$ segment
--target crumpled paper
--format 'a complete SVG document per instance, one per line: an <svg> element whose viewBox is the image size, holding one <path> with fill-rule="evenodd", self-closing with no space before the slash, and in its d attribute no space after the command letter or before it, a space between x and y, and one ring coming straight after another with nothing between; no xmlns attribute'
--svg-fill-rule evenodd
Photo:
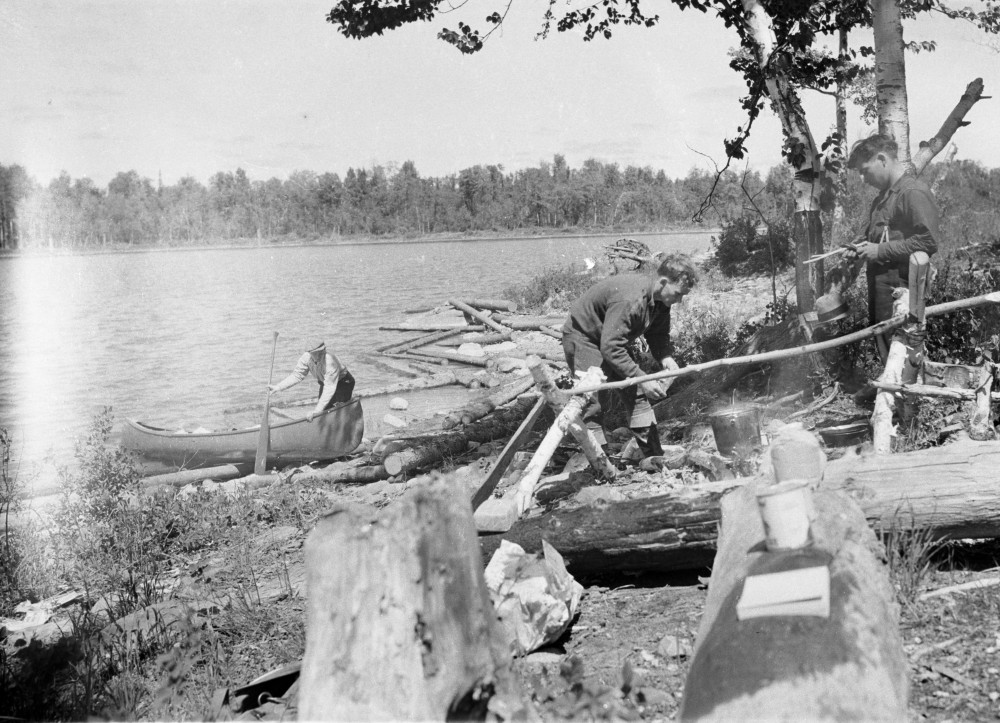
<svg viewBox="0 0 1000 723"><path fill-rule="evenodd" d="M523 655L559 639L575 617L584 589L567 571L562 556L550 544L543 540L543 557L527 553L518 544L503 540L485 569L485 580L495 608L515 654Z"/></svg>

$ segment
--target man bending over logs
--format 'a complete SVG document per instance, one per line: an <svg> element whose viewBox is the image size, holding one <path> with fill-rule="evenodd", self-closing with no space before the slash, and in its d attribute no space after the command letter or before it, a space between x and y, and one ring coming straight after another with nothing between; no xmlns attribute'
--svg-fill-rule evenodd
<svg viewBox="0 0 1000 723"><path fill-rule="evenodd" d="M676 369L670 338L670 307L688 293L697 280L697 272L686 254L668 254L648 272L614 275L594 284L573 303L563 330L562 345L571 374L582 373L592 366L600 366L610 381L619 381L645 374L629 352L630 343L643 335L654 358L663 369ZM599 391L597 400L584 414L585 421L600 443L604 443L604 413L618 400L624 405L629 427L645 457L658 452L659 444L651 402L663 399L673 379L647 381L623 390Z"/></svg>

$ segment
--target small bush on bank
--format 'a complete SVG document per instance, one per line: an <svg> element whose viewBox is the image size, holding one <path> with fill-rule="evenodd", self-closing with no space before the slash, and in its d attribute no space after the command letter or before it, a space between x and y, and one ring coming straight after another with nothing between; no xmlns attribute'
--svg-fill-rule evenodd
<svg viewBox="0 0 1000 723"><path fill-rule="evenodd" d="M501 293L503 299L517 303L519 311L526 313L542 313L552 310L566 310L576 298L597 281L605 277L607 273L601 272L596 268L588 271L576 264L566 268L550 268L523 284L516 284L505 287Z"/></svg>
<svg viewBox="0 0 1000 723"><path fill-rule="evenodd" d="M926 348L930 359L949 363L979 364L984 360L1000 361L1000 312L994 304L981 307L929 318ZM933 259L939 273L929 295L928 304L938 304L977 296L1000 290L1000 252L994 253L989 246L975 256L962 252L952 253L940 260Z"/></svg>
<svg viewBox="0 0 1000 723"><path fill-rule="evenodd" d="M742 276L783 271L793 264L795 256L790 225L783 220L767 225L762 233L758 231L759 220L756 216L746 215L725 223L718 237L712 237L713 252L709 264L716 267L727 276Z"/></svg>

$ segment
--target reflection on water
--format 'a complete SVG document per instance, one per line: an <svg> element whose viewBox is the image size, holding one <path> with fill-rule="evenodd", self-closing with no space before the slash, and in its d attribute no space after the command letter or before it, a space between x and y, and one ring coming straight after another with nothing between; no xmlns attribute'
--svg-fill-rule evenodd
<svg viewBox="0 0 1000 723"><path fill-rule="evenodd" d="M63 462L70 461L74 440L104 406L112 406L116 415L137 418L160 425L224 425L223 408L261 401L268 380L273 330L279 332L274 379L289 372L308 340L322 336L354 373L360 387L400 380L389 372L364 361L373 347L403 338L398 332L379 331L378 326L402 321L404 310L440 305L453 296L492 297L512 283L522 283L548 267L560 267L600 255L603 246L619 236L578 238L227 249L9 258L0 259L0 425L12 430L23 460L40 459L49 454ZM704 250L708 245L708 233L643 236L652 249ZM316 385L302 383L289 398L311 395Z"/></svg>

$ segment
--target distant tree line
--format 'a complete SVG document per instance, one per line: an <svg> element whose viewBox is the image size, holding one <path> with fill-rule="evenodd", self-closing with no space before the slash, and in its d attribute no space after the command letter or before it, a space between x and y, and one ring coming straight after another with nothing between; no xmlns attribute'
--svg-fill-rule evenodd
<svg viewBox="0 0 1000 723"><path fill-rule="evenodd" d="M691 227L693 217L712 187L715 173L694 169L681 179L669 179L662 170L588 160L579 168L571 168L560 154L551 162L509 173L500 165L477 165L443 177L421 177L413 163L347 170L346 175L297 170L284 180L251 181L243 170L215 173L205 185L189 176L172 185L157 184L134 171L120 172L102 189L87 178L75 179L64 173L45 186L31 180L20 165L0 166L0 248L186 245L245 239L318 238L487 231L542 230L571 228L637 230ZM713 225L742 213L750 198L768 214L790 211L790 173L779 167L762 178L758 172L724 173L715 190L714 204L705 217Z"/></svg>
<svg viewBox="0 0 1000 723"><path fill-rule="evenodd" d="M206 185L188 176L169 186L141 177L136 171L120 172L102 189L87 178L75 179L64 173L45 186L35 182L20 165L0 166L0 248L196 245L242 240L317 239L358 236L402 236L437 233L540 231L564 229L632 231L691 227L693 217L711 190L716 174L694 168L684 178L670 179L662 170L586 160L580 168L571 168L560 154L550 163L508 173L499 165L477 165L443 177L421 177L413 163L348 170L342 180L338 174L295 171L284 180L251 181L243 170L215 173ZM941 176L938 197L954 237L980 237L987 227L994 228L1000 189L1000 171L969 161L956 161L946 168L933 166L925 175L931 180ZM762 175L755 171L722 173L705 220L714 226L746 215L770 223L789 220L793 210L791 170L785 163ZM871 192L852 174L842 192L846 219L831 230L839 242L865 219Z"/></svg>

